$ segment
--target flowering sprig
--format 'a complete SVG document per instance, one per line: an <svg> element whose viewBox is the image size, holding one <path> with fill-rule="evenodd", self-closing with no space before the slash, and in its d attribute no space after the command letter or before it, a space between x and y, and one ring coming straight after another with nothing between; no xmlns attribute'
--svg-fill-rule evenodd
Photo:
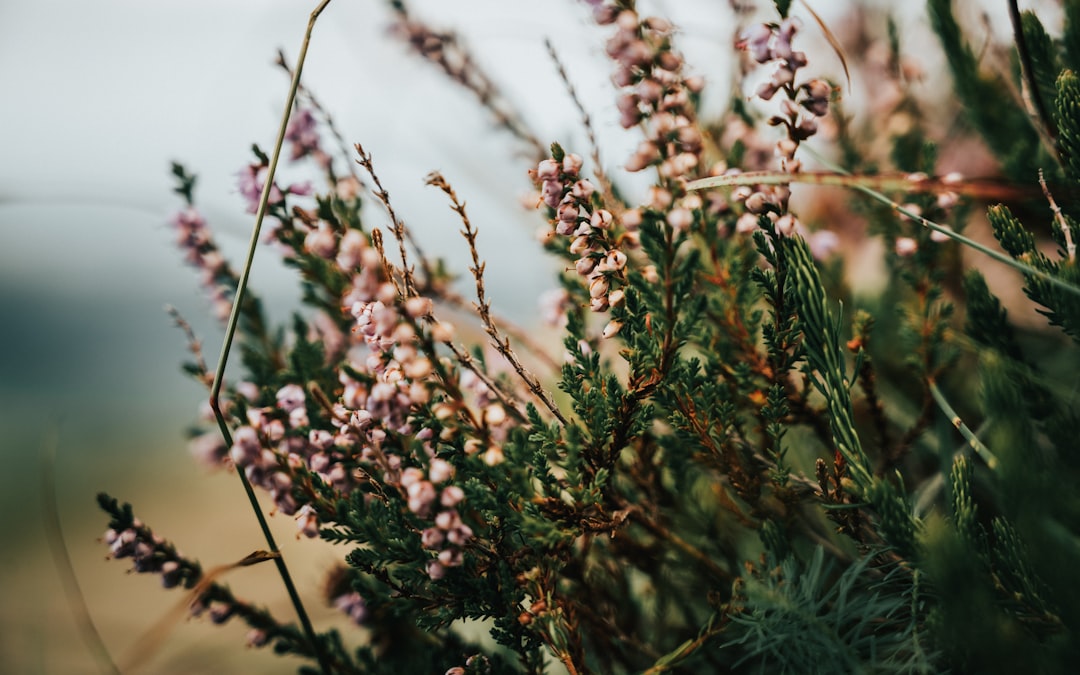
<svg viewBox="0 0 1080 675"><path fill-rule="evenodd" d="M104 537L113 559L132 559L134 572L160 575L165 588L182 587L190 591L184 605L185 615L196 617L207 614L214 624L224 624L236 616L250 627L246 637L247 646L258 647L273 644L277 653L291 653L312 658L317 651L296 626L279 622L268 611L241 600L217 580L226 572L269 560L274 555L261 551L254 552L234 564L217 567L205 573L199 563L186 557L171 543L156 534L134 515L130 504L121 504L115 499L101 492L98 496L98 505L112 517ZM356 672L356 667L343 649L337 636L331 633L319 637L323 649L332 653L332 664L337 672ZM130 668L150 656L145 645L155 644L160 637L159 633L172 629L170 624L158 624L143 639L143 644L137 645Z"/></svg>
<svg viewBox="0 0 1080 675"><path fill-rule="evenodd" d="M590 309L594 312L603 312L613 305L621 304L625 295L620 287L626 284L625 270L628 260L627 255L619 248L620 244L633 245L634 237L619 232L611 212L597 205L595 185L587 179L581 177L582 158L574 153L567 154L557 145L553 145L553 157L542 161L531 174L540 184L543 204L554 211L554 234L573 238L566 250L571 259L576 258L573 269L584 279L588 292ZM611 337L618 332L618 324L612 321L604 331L604 338Z"/></svg>
<svg viewBox="0 0 1080 675"><path fill-rule="evenodd" d="M258 209L263 191L267 181L268 171L268 158L256 148L254 148L258 161L247 165L238 173L237 185L239 193L247 203L247 212L254 214ZM282 188L275 182L270 188L268 204L272 210L278 210L284 207L285 200L288 195L307 196L312 194L312 187L310 183L294 183Z"/></svg>
<svg viewBox="0 0 1080 675"><path fill-rule="evenodd" d="M591 2L596 23L616 26L616 32L608 40L605 51L616 62L616 69L612 77L614 84L623 89L617 100L621 126L628 128L640 125L646 137L625 167L630 171L638 171L656 165L660 176L667 182L676 183L699 166L703 149L703 138L696 124L696 107L694 98L704 87L704 78L683 75L684 60L671 44L673 26L670 21L659 17L641 17L634 9L620 7L620 3Z"/></svg>
<svg viewBox="0 0 1080 675"><path fill-rule="evenodd" d="M758 64L777 63L776 68L769 80L759 86L753 95L764 101L771 101L778 92L782 92L781 113L768 118L768 125L785 127L786 135L775 146L781 170L794 174L802 170L801 161L794 157L801 143L817 133L818 127L817 119L827 114L832 88L825 80L816 78L800 82L796 80L798 70L806 66L808 62L806 54L793 48L792 41L798 29L798 22L788 16L779 24L755 24L741 34L736 46L749 52ZM773 221L777 234L789 236L802 228L798 219L788 211L790 188L786 185L774 185L751 191L744 189L736 192L736 199L741 199L746 209L745 220L755 220L765 214ZM742 229L751 229L744 225Z"/></svg>

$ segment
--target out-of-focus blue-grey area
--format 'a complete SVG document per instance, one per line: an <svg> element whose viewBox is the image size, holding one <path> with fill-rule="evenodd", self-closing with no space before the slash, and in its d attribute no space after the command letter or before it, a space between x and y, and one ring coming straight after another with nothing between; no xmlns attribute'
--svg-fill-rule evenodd
<svg viewBox="0 0 1080 675"><path fill-rule="evenodd" d="M235 189L236 172L251 159L250 144L271 147L288 83L273 63L277 47L295 58L313 0L159 0L149 3L118 0L5 0L0 3L0 463L0 498L7 524L0 564L0 672L98 673L80 637L45 542L39 451L47 431L57 431L57 459L49 478L56 487L62 531L91 616L112 653L120 659L147 627L179 601L179 594L160 591L156 579L126 575L126 562L105 562L105 546L97 542L107 522L93 502L99 489L134 503L143 520L208 566L232 562L262 545L234 474L204 475L185 452L184 429L194 420L205 391L179 373L186 342L162 309L167 302L178 307L205 340L207 359L215 364L221 335L200 295L196 273L183 266L166 221L179 204L167 169L175 159L200 175L196 196L225 250L239 261L252 221ZM487 263L487 291L497 311L530 328L536 327L536 297L554 284L555 263L541 255L533 236L541 217L519 203L530 187L520 144L493 126L475 100L386 34L391 13L378 0L336 0L319 21L305 71L305 82L332 114L348 143L362 141L400 213L428 251L444 256L467 277L467 250L441 192L424 186L424 175L437 168L453 183L480 232L479 251ZM590 24L584 3L489 0L413 1L413 13L438 28L454 27L544 142L555 140L587 156L585 133L543 44L553 42L596 125L609 171L621 165L640 139L620 128L602 45L606 32ZM296 663L242 650L243 628L192 621L179 624L145 672L237 672L229 659L243 658L249 672L294 672ZM728 95L733 26L727 2L640 2L643 10L668 12L682 29L679 46L696 72L717 76L706 103L720 108ZM320 625L337 620L316 600L321 571L343 552L295 541L292 521L277 517L279 539ZM291 276L269 248L261 250L252 281L278 319L288 317L298 295ZM268 565L228 578L238 593L292 616ZM281 183L307 178L305 166L282 166ZM372 208L368 223L382 224L385 216ZM815 3L827 17L843 8ZM621 176L631 193L641 182ZM839 78L834 59L826 66Z"/></svg>

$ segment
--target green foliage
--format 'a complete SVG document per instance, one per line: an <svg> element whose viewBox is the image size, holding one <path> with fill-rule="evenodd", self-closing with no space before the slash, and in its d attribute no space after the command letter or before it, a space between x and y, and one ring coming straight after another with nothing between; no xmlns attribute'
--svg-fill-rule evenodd
<svg viewBox="0 0 1080 675"><path fill-rule="evenodd" d="M1080 268L1072 261L1056 262L1051 260L1036 248L1034 236L1012 213L1008 207L999 205L990 208L988 214L995 236L1004 250L1013 257L1050 276L1051 278L1027 274L1024 289L1030 299L1043 307L1039 311L1047 317L1051 325L1060 326L1064 332L1075 340L1080 340L1080 294L1076 290L1080 285Z"/></svg>
<svg viewBox="0 0 1080 675"><path fill-rule="evenodd" d="M1030 78L1034 85L1035 90L1032 94L1038 97L1038 110L1049 110L1056 98L1056 80L1062 68L1058 56L1058 48L1033 11L1024 11L1021 15L1021 25L1029 63L1031 69Z"/></svg>
<svg viewBox="0 0 1080 675"><path fill-rule="evenodd" d="M279 650L321 662L321 672L575 673L750 672L833 673L1066 672L1080 655L1080 589L1072 578L1080 560L1080 459L1075 379L1080 323L1080 273L1075 262L1076 221L1051 202L1038 216L1003 204L989 207L988 220L1003 255L960 235L977 207L968 196L1013 194L998 183L934 175L952 147L904 78L898 25L884 18L890 56L882 74L901 95L865 126L835 118L845 165L861 174L825 176L856 190L804 223L792 209L790 184L824 177L800 169L801 143L817 129L819 113L840 117L831 84L805 76L776 20L757 29L757 55L780 69L759 99L781 112L764 116L738 96L720 120L699 120L699 90L685 75L667 23L638 17L634 3L623 0L595 9L615 36L607 51L634 57L619 108L645 139L632 160L653 183L644 200L561 145L531 170L548 223L544 247L563 267L557 291L562 353L548 355L533 336L494 317L484 296L484 268L465 206L441 176L430 177L462 220L477 296L477 330L454 335L442 318L466 305L440 261L418 258L365 152L359 158L391 218L390 234L365 226L361 201L322 158L328 189L304 202L289 194L270 206L276 240L299 279L305 308L284 326L269 326L256 296L248 294L239 329L244 371L222 397L233 446L216 451L309 535L339 545L342 565L328 573L327 598L362 626L351 648L335 630L314 634L280 622L216 586L195 598L231 608ZM1080 83L1074 74L1080 2L1067 2L1065 35L1052 37L1032 12L1021 17L1026 56L1018 56L1057 130L1040 129L1006 92L1014 83L987 74L945 0L929 0L932 23L944 46L959 103L1008 176L1033 184L1039 168L1059 180L1055 143L1068 181L1080 181ZM135 520L131 508L103 495L114 555L200 592L201 569ZM500 125L520 133L484 79L450 35L408 24L413 45L491 106ZM1014 325L1023 302L996 298L961 244L1013 264L1050 328ZM882 245L880 290L866 288L848 263L869 253L868 238ZM217 247L201 230L186 252L206 267ZM195 177L176 164L177 192L193 214ZM831 227L847 250L830 259L815 237ZM235 275L218 264L210 290L219 304ZM726 171L727 189L700 179ZM194 363L186 371L205 383L206 366ZM775 2L779 18L792 3Z"/></svg>
<svg viewBox="0 0 1080 675"><path fill-rule="evenodd" d="M1055 175L1054 164L1042 144L1025 111L1009 102L1008 84L1000 79L984 74L973 51L955 18L952 8L953 0L928 0L927 5L932 25L945 52L953 80L954 92L963 105L966 118L1001 162L1004 172L1013 180L1033 182L1040 168L1049 176Z"/></svg>
<svg viewBox="0 0 1080 675"><path fill-rule="evenodd" d="M1080 69L1080 3L1075 0L1065 0L1063 4L1065 12L1065 24L1062 39L1064 46L1064 56L1068 68L1075 71Z"/></svg>
<svg viewBox="0 0 1080 675"><path fill-rule="evenodd" d="M1067 170L1068 177L1074 181L1080 181L1080 110L1080 78L1070 69L1061 72L1056 81L1053 112L1055 121L1058 126L1060 151Z"/></svg>
<svg viewBox="0 0 1080 675"><path fill-rule="evenodd" d="M862 672L889 673L938 673L933 650L928 646L926 632L919 619L924 598L911 572L870 553L839 572L819 547L815 549L806 563L792 556L757 567L742 578L734 602L738 607L722 647L740 654L735 664L749 672L839 674Z"/></svg>
<svg viewBox="0 0 1080 675"><path fill-rule="evenodd" d="M194 174L189 174L184 166L174 161L171 166L173 176L177 179L177 186L174 188L174 192L181 196L190 207L194 202L194 188L198 178Z"/></svg>

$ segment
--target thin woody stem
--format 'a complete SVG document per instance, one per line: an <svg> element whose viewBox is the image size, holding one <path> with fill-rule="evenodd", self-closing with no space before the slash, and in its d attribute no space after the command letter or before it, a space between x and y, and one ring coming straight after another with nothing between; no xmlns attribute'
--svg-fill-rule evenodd
<svg viewBox="0 0 1080 675"><path fill-rule="evenodd" d="M298 87L298 92L303 94L312 107L321 115L326 125L338 146L338 150L347 161L349 153L348 145L335 124L333 118L311 91L300 83ZM287 62L283 50L278 50L277 65L283 69L290 77L294 76L294 72ZM365 185L355 170L352 164L346 161L348 167L349 175L362 185Z"/></svg>
<svg viewBox="0 0 1080 675"><path fill-rule="evenodd" d="M687 190L697 190L715 187L728 187L740 185L802 183L846 187L859 191L929 229L944 235L1003 264L1040 279L1074 295L1080 295L1080 288L1073 285L1049 273L1031 266L990 248L951 229L928 219L899 204L877 190L869 187L868 183L878 184L884 189L896 189L915 192L936 188L939 182L933 181L900 179L898 183L883 184L872 177L854 176L826 159L817 153L813 153L816 159L833 173L802 172L794 174L765 171L713 177L693 181L687 185ZM981 187L979 183L969 182L949 187L955 191L971 194L967 187Z"/></svg>
<svg viewBox="0 0 1080 675"><path fill-rule="evenodd" d="M560 373L561 365L536 341L520 326L516 325L508 319L495 313L490 313L493 320L504 332L520 344L554 373ZM439 293L440 300L451 306L459 308L469 308L465 297L448 290Z"/></svg>
<svg viewBox="0 0 1080 675"><path fill-rule="evenodd" d="M611 209L623 203L615 196L611 182L603 168L599 150L599 146L591 118L580 99L564 65L550 40L545 40L545 45L551 57L572 101L579 112L589 142L591 157L594 165L593 172L601 188L605 204Z"/></svg>
<svg viewBox="0 0 1080 675"><path fill-rule="evenodd" d="M462 234L468 242L473 264L471 268L475 281L477 294L477 302L476 306L486 331L497 350L512 366L536 398L542 402L559 422L565 426L568 422L542 387L537 377L524 367L510 346L509 340L501 336L490 314L490 305L486 298L483 276L485 265L480 259L476 246L477 232L472 226L465 209L465 205L461 203L451 185L439 173L433 173L428 176L427 183L440 189L450 198L453 210L458 214L463 224Z"/></svg>
<svg viewBox="0 0 1080 675"><path fill-rule="evenodd" d="M392 230L399 245L399 253L401 258L404 287L402 296L406 298L417 295L416 284L409 266L407 253L405 245L407 238L406 228L403 223L398 217L392 206L389 194L384 188L374 169L371 155L365 152L362 146L358 143L355 148L360 157L357 161L366 170L373 180L375 188L374 194L384 206L391 220Z"/></svg>
<svg viewBox="0 0 1080 675"><path fill-rule="evenodd" d="M1054 215L1055 220L1062 232L1065 243L1066 252L1070 261L1075 261L1077 245L1073 238L1072 228L1065 219L1061 209L1057 204L1047 186L1042 169L1039 169L1039 183Z"/></svg>
<svg viewBox="0 0 1080 675"><path fill-rule="evenodd" d="M322 0L310 15L293 75L257 211L243 270L238 283L212 387L209 401L226 444L232 446L232 438L227 421L220 405L220 395L227 363L234 339L254 257L257 249L262 224L267 211L270 192L273 186L275 174L291 113L299 86L302 71L314 26L319 16L332 0ZM239 469L237 472L271 553L276 555L274 561L303 628L304 633L323 672L328 675L333 671L324 652L278 548L245 471Z"/></svg>
<svg viewBox="0 0 1080 675"><path fill-rule="evenodd" d="M995 456L978 438L962 420L944 396L933 379L929 379L927 383L931 394L941 410L949 417L950 421L965 439L970 447L980 458L984 460L989 468L996 469L999 463Z"/></svg>

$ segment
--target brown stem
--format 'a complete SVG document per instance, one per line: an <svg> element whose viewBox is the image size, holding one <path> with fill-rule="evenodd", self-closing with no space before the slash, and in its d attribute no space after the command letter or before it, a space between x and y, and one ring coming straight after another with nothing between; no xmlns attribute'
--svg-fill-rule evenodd
<svg viewBox="0 0 1080 675"><path fill-rule="evenodd" d="M442 190L450 199L452 208L459 216L463 224L462 234L468 242L473 265L470 269L474 277L477 295L476 307L486 331L493 345L514 369L522 380L537 399L544 404L556 419L564 426L569 423L541 385L537 377L524 367L510 346L509 340L501 336L490 312L490 305L486 297L483 275L486 264L480 261L476 243L477 231L473 228L466 211L464 203L460 202L452 187L441 174L434 172L428 176L427 183Z"/></svg>

